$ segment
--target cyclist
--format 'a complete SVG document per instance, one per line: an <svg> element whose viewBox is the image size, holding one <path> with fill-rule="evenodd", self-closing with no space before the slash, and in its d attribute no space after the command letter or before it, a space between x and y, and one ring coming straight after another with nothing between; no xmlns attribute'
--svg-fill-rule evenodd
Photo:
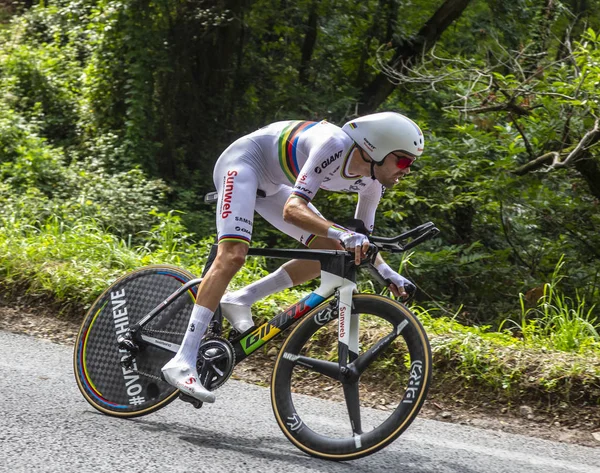
<svg viewBox="0 0 600 473"><path fill-rule="evenodd" d="M368 231L372 232L375 213L383 191L410 173L410 166L423 152L424 141L421 129L411 120L396 112L382 112L357 118L339 127L327 122L287 121L273 123L237 140L225 150L216 163L213 176L218 196L217 221L218 253L200 286L185 336L178 352L161 370L166 381L188 395L205 402L214 402L216 396L201 385L196 370L196 359L201 340L220 301L224 315L238 331L242 332L253 326L250 308L252 303L274 293L317 277L320 271L320 263L316 261L296 260L288 262L272 274L238 291L224 295L227 285L244 263L251 237L255 210L266 220L280 230L313 249L346 249L354 252L357 265L365 256L369 242L367 236L347 229L323 217L311 203L318 189L359 193L355 218L363 220ZM393 270L378 256L375 266L383 277L392 281L390 289L396 296L406 297L405 286L412 284ZM257 198L257 192L264 196Z"/></svg>

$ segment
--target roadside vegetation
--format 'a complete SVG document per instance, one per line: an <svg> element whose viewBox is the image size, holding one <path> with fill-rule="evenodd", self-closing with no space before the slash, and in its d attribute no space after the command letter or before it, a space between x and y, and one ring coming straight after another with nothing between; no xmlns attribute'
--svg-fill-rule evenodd
<svg viewBox="0 0 600 473"><path fill-rule="evenodd" d="M214 237L214 208L202 203L201 195L213 189L212 168L221 151L234 139L269 122L289 118L324 119L339 124L357 115L385 109L403 112L419 123L426 132L426 152L406 181L386 191L378 211L375 233L388 236L430 220L442 230L439 236L403 258L391 257L389 263L418 284L420 291L412 306L430 334L435 358L437 388L449 393L480 393L497 400L600 407L600 120L598 85L600 74L600 2L577 2L453 0L421 2L416 15L413 4L387 0L362 2L265 0L238 3L226 11L219 2L87 0L49 0L38 4L11 2L0 4L0 287L8 294L47 298L66 317L80 317L107 285L125 272L149 264L175 264L199 275ZM315 200L322 213L342 224L353 215L356 196L320 193ZM259 320L309 291L309 285L268 298L255 306ZM272 271L274 262L253 257L233 281L232 288L247 284ZM253 240L256 245L286 247L297 244L257 220ZM367 280L361 280L361 290L382 291Z"/></svg>

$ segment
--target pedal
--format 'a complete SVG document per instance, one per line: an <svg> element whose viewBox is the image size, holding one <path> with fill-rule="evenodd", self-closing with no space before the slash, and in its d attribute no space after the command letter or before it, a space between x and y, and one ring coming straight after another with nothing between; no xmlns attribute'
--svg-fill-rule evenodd
<svg viewBox="0 0 600 473"><path fill-rule="evenodd" d="M120 350L126 351L134 355L139 352L139 347L132 339L131 333L128 332L122 335L117 338L117 343Z"/></svg>
<svg viewBox="0 0 600 473"><path fill-rule="evenodd" d="M179 395L179 399L185 402L192 404L194 408L198 409L202 407L203 406L203 402L193 397L180 392Z"/></svg>

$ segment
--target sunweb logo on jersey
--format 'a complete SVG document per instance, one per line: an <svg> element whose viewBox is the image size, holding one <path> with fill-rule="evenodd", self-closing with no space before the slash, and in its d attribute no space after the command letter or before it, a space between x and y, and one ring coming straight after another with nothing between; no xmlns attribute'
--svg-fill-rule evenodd
<svg viewBox="0 0 600 473"><path fill-rule="evenodd" d="M231 206L232 196L234 188L234 179L238 174L238 172L234 170L230 170L224 178L223 193L224 191L221 207L221 217L225 219L231 214Z"/></svg>

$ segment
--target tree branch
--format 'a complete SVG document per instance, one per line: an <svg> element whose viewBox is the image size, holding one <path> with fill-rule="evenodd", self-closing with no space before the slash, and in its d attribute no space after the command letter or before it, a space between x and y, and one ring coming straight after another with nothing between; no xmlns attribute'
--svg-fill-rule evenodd
<svg viewBox="0 0 600 473"><path fill-rule="evenodd" d="M517 129L523 140L527 151L530 157L534 157L534 152L532 147L522 127L519 123L516 117L514 117L511 112L510 117L513 123Z"/></svg>
<svg viewBox="0 0 600 473"><path fill-rule="evenodd" d="M530 110L522 107L512 102L507 102L493 106L481 107L465 108L462 110L466 113L482 113L502 111L507 111L522 116L526 116L531 114Z"/></svg>
<svg viewBox="0 0 600 473"><path fill-rule="evenodd" d="M508 244L512 249L516 257L521 263L524 266L528 268L533 272L533 268L521 257L517 249L510 239L506 225L504 217L503 202L502 200L499 201L500 207L500 215L501 223L504 235L506 240Z"/></svg>
<svg viewBox="0 0 600 473"><path fill-rule="evenodd" d="M570 130L570 125L571 119L574 113L575 109L573 106L569 106L568 109L567 115L563 129L563 135L562 133L561 143L563 147L567 144L569 136ZM578 96L585 79L587 75L587 71L581 78L575 91L574 98L571 100L576 100Z"/></svg>
<svg viewBox="0 0 600 473"><path fill-rule="evenodd" d="M398 68L403 69L412 62L417 60L427 51L432 48L445 30L460 16L472 0L445 0L444 2L413 38L401 41L394 41L393 46L396 51L388 64L389 68ZM362 90L359 107L359 114L372 113L393 92L395 85L390 81L387 73L383 71L377 75L373 81Z"/></svg>
<svg viewBox="0 0 600 473"><path fill-rule="evenodd" d="M559 159L560 155L558 152L550 152L538 157L513 171L511 173L520 176L524 175L530 172L538 169L545 165L547 162L552 161Z"/></svg>
<svg viewBox="0 0 600 473"><path fill-rule="evenodd" d="M577 145L567 156L563 161L555 159L551 167L554 168L559 168L568 166L573 161L579 158L581 154L600 140L600 118L596 118L593 128L587 132Z"/></svg>
<svg viewBox="0 0 600 473"><path fill-rule="evenodd" d="M553 151L540 156L511 172L519 176L525 175L529 172L534 171L542 167L548 163L550 169L564 168L572 164L577 160L592 146L596 145L600 139L600 118L596 118L593 128L586 133L576 146L569 151L562 154L567 156L561 160L561 152L557 151Z"/></svg>

